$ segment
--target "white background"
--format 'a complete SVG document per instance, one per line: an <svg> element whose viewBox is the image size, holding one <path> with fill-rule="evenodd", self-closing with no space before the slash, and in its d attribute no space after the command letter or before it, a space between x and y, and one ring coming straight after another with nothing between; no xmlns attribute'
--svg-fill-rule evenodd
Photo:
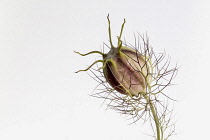
<svg viewBox="0 0 210 140"><path fill-rule="evenodd" d="M0 0L0 140L82 140L86 139L99 140L141 140L139 139L150 140L154 139L144 134L148 131L143 129L143 125L128 125L130 121L111 110L105 111L105 105L101 107L102 100L90 97L90 95L97 84L85 73L74 74L79 69L84 69L95 60L99 58L97 54L89 56L82 57L72 52L73 50L84 52L95 50L100 50L104 42L108 41L107 22L106 16L109 12L111 21L113 34L113 40L118 34L124 17L127 20L123 36L128 41L132 43L133 39L133 32L138 32L141 34L147 33L154 50L159 53L165 50L172 59L172 64L178 63L180 67L178 75L174 81L177 85L168 89L166 94L180 101L175 104L175 110L176 130L178 134L170 139L182 140L191 139L209 139L209 133L210 119L209 84L210 36L210 2L206 0L133 0L126 1L112 0L29 0Z"/></svg>

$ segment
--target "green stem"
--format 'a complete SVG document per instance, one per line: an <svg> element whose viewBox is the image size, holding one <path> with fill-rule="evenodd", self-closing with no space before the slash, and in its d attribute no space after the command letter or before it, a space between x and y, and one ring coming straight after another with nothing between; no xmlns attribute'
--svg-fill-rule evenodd
<svg viewBox="0 0 210 140"><path fill-rule="evenodd" d="M149 105L154 119L156 127L157 136L157 140L161 140L161 133L162 135L161 131L161 127L159 121L159 119L157 115L157 112L152 102L148 96L146 95L144 95L144 97Z"/></svg>
<svg viewBox="0 0 210 140"><path fill-rule="evenodd" d="M105 55L101 52L97 51L92 51L85 54L82 54L78 52L74 51L76 53L82 56L84 56L95 53L101 54L102 56Z"/></svg>
<svg viewBox="0 0 210 140"><path fill-rule="evenodd" d="M118 38L118 46L121 44L120 39L121 41L122 34L126 20L124 18L124 21L121 27L120 36Z"/></svg>
<svg viewBox="0 0 210 140"><path fill-rule="evenodd" d="M109 35L109 39L111 47L111 48L115 48L114 47L112 43L111 32L110 22L109 15L108 13L107 20L108 18L108 23L109 27L108 28Z"/></svg>
<svg viewBox="0 0 210 140"><path fill-rule="evenodd" d="M121 27L120 36L118 38L118 51L120 51L122 47L122 43L121 38L124 27L126 20L124 18L124 21Z"/></svg>
<svg viewBox="0 0 210 140"><path fill-rule="evenodd" d="M99 62L105 63L104 62L104 60L98 60L93 63L87 68L83 70L78 70L80 71L74 72L77 73L83 71L87 71L88 70L95 64Z"/></svg>

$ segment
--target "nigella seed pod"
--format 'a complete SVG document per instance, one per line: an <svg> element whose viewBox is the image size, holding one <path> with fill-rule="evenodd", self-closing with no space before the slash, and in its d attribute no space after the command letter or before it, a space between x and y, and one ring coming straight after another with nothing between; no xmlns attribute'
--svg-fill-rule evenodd
<svg viewBox="0 0 210 140"><path fill-rule="evenodd" d="M131 49L132 48L118 46L117 48L111 48L111 49L103 58L106 62L104 67L103 70L104 75L108 83L116 90L120 93L131 96L138 96L140 92L141 93L145 93L146 87L146 78L149 72L149 68L145 60L145 57L140 54L137 50Z"/></svg>
<svg viewBox="0 0 210 140"><path fill-rule="evenodd" d="M102 55L103 60L98 60L96 61L86 69L84 70L80 70L77 72L82 71L86 71L90 68L95 64L99 62L103 62L103 67L99 68L103 70L103 73L106 80L115 90L122 94L127 95L131 97L135 96L136 98L140 94L145 94L146 90L150 83L150 77L149 75L151 67L150 65L149 67L150 59L143 55L137 50L124 46L123 45L121 39L123 29L125 22L122 24L120 35L118 38L118 46L116 47L113 46L111 36L111 32L109 16L107 17L109 24L109 36L111 48L109 52L106 54L103 53L98 51L93 51L86 54L80 54L79 52L75 52L83 56L88 55L94 53L98 53Z"/></svg>
<svg viewBox="0 0 210 140"><path fill-rule="evenodd" d="M109 14L107 18L108 20L109 26L108 30L109 34L110 49L108 53L104 53L99 51L92 51L88 53L84 54L78 52L74 52L84 56L95 53L102 55L102 60L97 60L86 69L77 71L77 72L90 70L94 76L92 78L98 82L100 82L98 86L102 86L103 88L98 88L98 92L92 96L99 98L102 98L106 100L109 100L108 107L118 111L122 114L131 115L133 121L135 122L140 119L147 120L154 120L153 126L155 126L156 131L156 135L154 136L156 140L165 140L174 133L173 127L170 132L167 136L164 133L166 129L173 126L173 124L169 126L170 118L167 120L166 114L171 114L171 112L168 108L168 104L164 105L164 102L157 99L161 94L168 99L172 99L162 92L166 87L171 85L171 81L175 76L177 71L177 67L169 69L170 60L165 62L164 63L165 53L155 54L149 44L148 40L141 36L139 37L136 44L136 36L135 39L135 44L134 46L121 41L122 32L125 22L122 25L120 34L118 38L118 43L116 48L112 43L110 23ZM100 62L104 65L98 69L89 69L94 65L99 62ZM161 111L157 112L159 108ZM149 119L147 117L153 117ZM149 112L149 115L146 113Z"/></svg>

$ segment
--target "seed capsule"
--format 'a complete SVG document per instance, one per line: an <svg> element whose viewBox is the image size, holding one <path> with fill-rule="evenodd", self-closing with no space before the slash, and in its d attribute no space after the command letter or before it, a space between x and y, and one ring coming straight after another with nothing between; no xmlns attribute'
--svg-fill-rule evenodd
<svg viewBox="0 0 210 140"><path fill-rule="evenodd" d="M114 47L112 43L111 34L109 15L107 18L108 19L109 27L109 38L111 47L110 51L106 54L103 53L98 51L93 51L86 54L80 54L79 52L75 52L83 56L95 53L101 54L103 58L103 60L98 60L96 61L86 69L84 70L79 70L82 71L86 71L90 68L96 63L101 62L103 63L103 67L100 69L103 69L103 73L106 80L115 90L122 94L128 95L132 97L146 92L146 86L148 85L149 77L148 79L149 69L150 69L147 63L148 63L149 59L144 56L136 50L123 46L121 39L123 29L125 22L122 24L120 35L118 38L118 43L117 47Z"/></svg>
<svg viewBox="0 0 210 140"><path fill-rule="evenodd" d="M111 49L104 57L105 62L107 61L104 66L103 71L105 77L107 81L114 89L123 94L125 94L131 96L138 96L139 93L141 93L145 92L146 84L146 78L148 74L147 65L145 61L145 59L140 53L133 49L126 47L119 47L118 45L118 48L111 48Z"/></svg>
<svg viewBox="0 0 210 140"><path fill-rule="evenodd" d="M141 53L136 49L127 46L130 44L122 43L121 38L125 22L122 25L121 30L116 47L112 44L110 23L109 16L107 17L109 25L108 31L109 35L110 49L108 53L104 53L99 51L92 51L88 53L84 54L78 52L74 52L84 56L95 53L102 55L102 59L94 62L86 69L77 71L77 72L89 70L93 65L99 62L103 63L103 66L99 70L93 69L91 71L94 76L92 78L98 82L99 82L99 86L103 86L104 88L99 88L99 92L93 95L94 97L103 98L109 101L108 107L109 107L121 113L122 114L131 115L134 122L138 121L139 119L144 118L144 121L149 120L154 120L157 132L155 138L159 140L163 139L167 139L172 133L169 134L166 138L163 134L168 127L168 123L171 119L169 117L168 121L166 115L171 112L168 108L168 103L165 107L163 102L158 104L159 100L156 95L161 94L170 99L172 99L163 93L163 91L166 87L171 85L171 81L176 74L178 68L168 69L170 62L171 61L167 61L160 65L159 64L164 58L166 54L155 55L152 49L149 45L148 40L144 40L144 37L140 36L144 44L142 48L141 43L138 39L138 46L135 41L135 48L140 47ZM160 108L162 112L157 112ZM100 75L95 74L97 71ZM116 94L116 90L120 94ZM148 116L146 112L150 112ZM148 117L153 117L150 119L146 118ZM118 96L123 94L125 96Z"/></svg>

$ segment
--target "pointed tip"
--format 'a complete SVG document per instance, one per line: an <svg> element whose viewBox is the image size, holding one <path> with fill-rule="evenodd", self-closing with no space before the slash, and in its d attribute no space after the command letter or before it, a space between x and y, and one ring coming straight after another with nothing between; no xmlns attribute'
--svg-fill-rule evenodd
<svg viewBox="0 0 210 140"><path fill-rule="evenodd" d="M110 20L109 17L109 12L107 16L108 22Z"/></svg>
<svg viewBox="0 0 210 140"><path fill-rule="evenodd" d="M80 55L81 55L79 52L75 51L73 52L76 53Z"/></svg>

